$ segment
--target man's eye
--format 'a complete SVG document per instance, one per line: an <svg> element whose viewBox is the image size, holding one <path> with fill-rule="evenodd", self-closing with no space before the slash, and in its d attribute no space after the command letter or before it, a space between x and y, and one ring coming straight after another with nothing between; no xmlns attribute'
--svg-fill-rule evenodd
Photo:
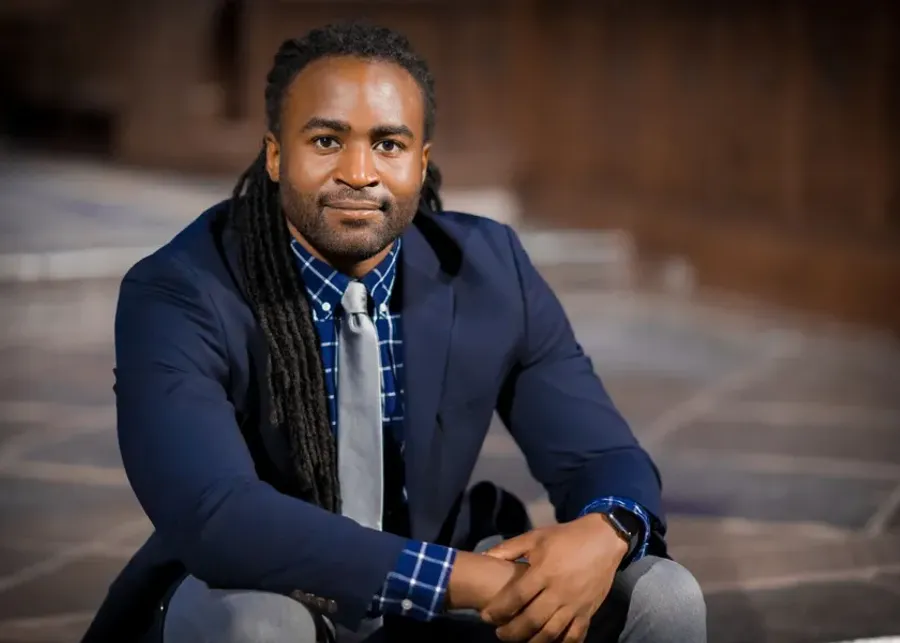
<svg viewBox="0 0 900 643"><path fill-rule="evenodd" d="M321 149L332 149L337 146L337 141L332 137L324 136L322 137L318 137L314 140L314 144Z"/></svg>
<svg viewBox="0 0 900 643"><path fill-rule="evenodd" d="M401 151L403 148L401 144L396 141L390 140L380 141L377 145L383 152L390 153L395 153Z"/></svg>

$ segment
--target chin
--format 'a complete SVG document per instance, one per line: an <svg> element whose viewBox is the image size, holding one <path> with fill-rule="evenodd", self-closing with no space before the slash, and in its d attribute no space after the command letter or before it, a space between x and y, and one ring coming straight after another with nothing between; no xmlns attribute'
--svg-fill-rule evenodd
<svg viewBox="0 0 900 643"><path fill-rule="evenodd" d="M385 242L379 239L374 239L369 235L348 235L344 234L331 245L328 254L336 258L346 261L363 261L371 258L379 253L387 247L393 240Z"/></svg>

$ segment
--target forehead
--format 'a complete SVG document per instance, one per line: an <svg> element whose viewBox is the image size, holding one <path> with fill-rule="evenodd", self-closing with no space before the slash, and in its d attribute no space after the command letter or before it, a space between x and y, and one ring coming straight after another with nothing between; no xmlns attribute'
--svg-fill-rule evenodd
<svg viewBox="0 0 900 643"><path fill-rule="evenodd" d="M389 62L363 60L351 57L328 57L310 63L295 77L287 91L283 107L283 118L294 126L302 126L309 118L316 117L346 121L354 129L366 129L377 124L404 124L415 132L420 132L424 122L424 104L421 90L412 76L400 66Z"/></svg>

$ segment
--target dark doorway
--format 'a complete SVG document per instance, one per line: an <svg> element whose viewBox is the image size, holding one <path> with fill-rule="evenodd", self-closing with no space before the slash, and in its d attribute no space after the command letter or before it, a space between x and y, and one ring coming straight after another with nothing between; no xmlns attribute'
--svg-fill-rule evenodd
<svg viewBox="0 0 900 643"><path fill-rule="evenodd" d="M65 50L58 45L65 40L61 35L65 25L51 21L8 20L0 22L0 58L10 63L0 67L0 136L22 148L62 151L104 156L110 152L113 132L113 115L107 110L72 104L65 100L35 90L30 78L41 68L65 69ZM56 74L63 79L67 77L63 71Z"/></svg>
<svg viewBox="0 0 900 643"><path fill-rule="evenodd" d="M220 3L214 19L212 45L214 82L221 88L223 98L222 109L222 116L229 120L238 120L243 117L243 105L241 57L242 49L242 23L245 13L243 0L225 0Z"/></svg>

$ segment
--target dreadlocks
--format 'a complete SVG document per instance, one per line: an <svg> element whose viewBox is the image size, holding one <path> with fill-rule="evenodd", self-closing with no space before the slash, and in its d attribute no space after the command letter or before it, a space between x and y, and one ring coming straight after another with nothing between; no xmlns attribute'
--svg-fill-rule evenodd
<svg viewBox="0 0 900 643"><path fill-rule="evenodd" d="M268 344L269 360L267 367L272 422L287 434L299 497L333 512L340 512L340 493L337 471L336 441L330 426L320 350L308 300L289 248L291 239L278 197L278 188L266 172L266 156L264 145L258 156L237 182L232 195L230 215L241 231L243 268L250 300ZM388 29L360 24L329 25L309 32L304 38L287 40L279 49L267 78L265 101L268 129L278 137L284 95L291 82L306 65L323 57L346 56L397 64L409 72L422 90L425 108L424 138L430 140L433 132L435 106L434 81L424 61L414 54L406 38ZM429 162L420 199L421 205L434 213L442 209L440 195L441 175L437 167Z"/></svg>

